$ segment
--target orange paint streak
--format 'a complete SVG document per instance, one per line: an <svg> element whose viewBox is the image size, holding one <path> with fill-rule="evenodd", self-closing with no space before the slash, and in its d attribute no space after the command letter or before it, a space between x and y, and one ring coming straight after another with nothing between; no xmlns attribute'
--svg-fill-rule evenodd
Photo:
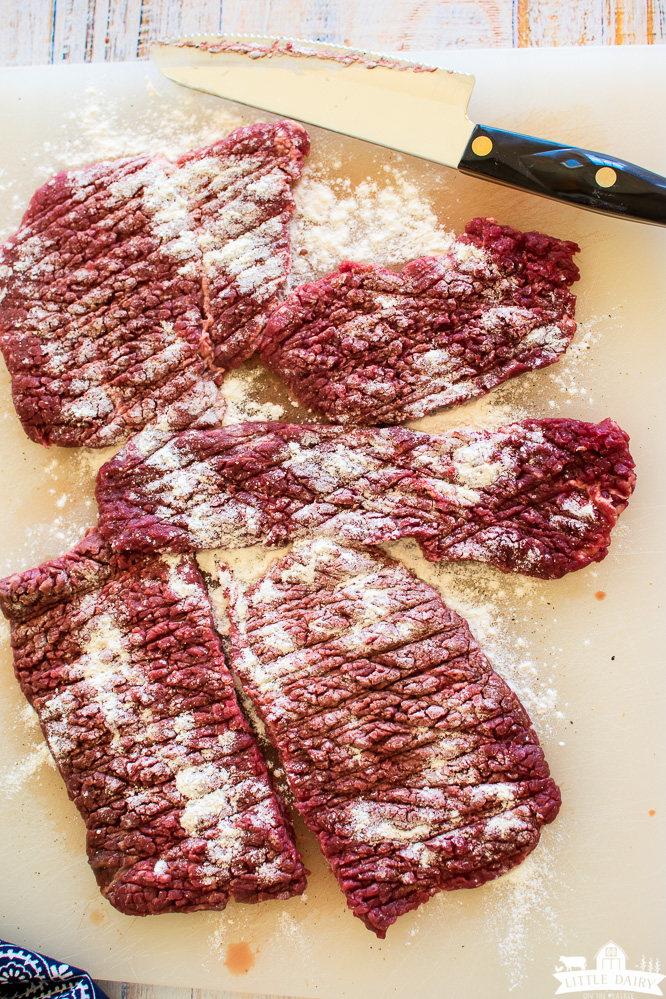
<svg viewBox="0 0 666 999"><path fill-rule="evenodd" d="M615 22L614 43L618 45L622 44L624 35L624 11L622 2L617 2L615 10Z"/></svg>
<svg viewBox="0 0 666 999"><path fill-rule="evenodd" d="M647 0L647 38L646 40L648 44L654 44L656 39L654 7L654 0Z"/></svg>
<svg viewBox="0 0 666 999"><path fill-rule="evenodd" d="M518 30L518 47L529 47L530 43L530 29L529 6L529 0L518 0L517 12Z"/></svg>
<svg viewBox="0 0 666 999"><path fill-rule="evenodd" d="M229 944L226 949L226 954L224 965L231 974L238 976L243 975L248 973L255 963L255 955L249 944L245 942Z"/></svg>
<svg viewBox="0 0 666 999"><path fill-rule="evenodd" d="M487 14L491 27L493 39L493 45L500 48L504 42L505 34L503 28L503 12L498 4L487 4Z"/></svg>
<svg viewBox="0 0 666 999"><path fill-rule="evenodd" d="M601 601L605 599L606 597L606 592L604 591L596 591L594 595L597 600Z"/></svg>

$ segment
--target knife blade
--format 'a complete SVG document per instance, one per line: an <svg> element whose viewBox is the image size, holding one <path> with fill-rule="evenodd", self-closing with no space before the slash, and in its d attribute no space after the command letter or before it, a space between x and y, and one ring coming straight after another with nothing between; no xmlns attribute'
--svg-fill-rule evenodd
<svg viewBox="0 0 666 999"><path fill-rule="evenodd" d="M150 56L164 76L187 87L391 148L457 169L466 174L612 216L666 226L666 178L611 155L473 123L466 114L475 81L473 76L338 46L292 39L238 35L234 36L200 36L153 43Z"/></svg>

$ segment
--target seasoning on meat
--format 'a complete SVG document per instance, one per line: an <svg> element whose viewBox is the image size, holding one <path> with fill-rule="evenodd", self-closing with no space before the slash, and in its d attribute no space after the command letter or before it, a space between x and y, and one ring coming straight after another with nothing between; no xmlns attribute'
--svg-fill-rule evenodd
<svg viewBox="0 0 666 999"><path fill-rule="evenodd" d="M556 817L561 799L527 714L514 693L492 669L462 618L446 607L437 591L379 552L354 550L327 539L298 543L289 555L273 563L264 576L244 593L221 565L221 582L228 592L232 663L278 751L298 809L320 843L352 911L381 938L396 919L441 890L477 887L517 866L538 843L541 827Z"/></svg>
<svg viewBox="0 0 666 999"><path fill-rule="evenodd" d="M370 264L341 263L338 272L297 288L272 315L259 342L262 361L282 379L304 405L340 424L393 424L422 417L433 410L479 396L516 374L553 364L567 348L577 327L573 319L575 298L567 289L579 276L573 258L577 245L535 232L524 233L488 218L471 221L446 256L417 259L398 273Z"/></svg>
<svg viewBox="0 0 666 999"><path fill-rule="evenodd" d="M282 122L243 127L215 145L187 153L174 162L152 155L101 163L56 175L34 195L18 232L0 249L0 345L12 377L14 403L28 437L42 444L102 446L116 443L161 415L166 407L201 384L208 385L253 353L256 340L291 266L287 225L294 206L290 191L310 146L306 132L296 123Z"/></svg>
<svg viewBox="0 0 666 999"><path fill-rule="evenodd" d="M302 893L305 873L289 825L272 790L259 750L237 703L232 680L213 626L207 593L192 557L114 557L96 534L91 534L63 557L0 582L0 607L11 621L15 671L23 692L37 712L47 741L71 797L86 822L88 857L102 892L117 909L131 915L224 908L230 898L248 903Z"/></svg>
<svg viewBox="0 0 666 999"><path fill-rule="evenodd" d="M596 425L568 419L525 420L494 431L464 429L434 435L398 428L346 430L338 426L249 423L205 431L185 431L166 442L145 430L99 471L97 487L101 534L118 550L183 552L207 548L242 548L260 542L274 547L299 538L325 535L358 544L371 544L406 537L415 538L429 561L467 559L490 563L503 570L554 579L606 556L612 530L632 491L635 479L626 434L610 419Z"/></svg>

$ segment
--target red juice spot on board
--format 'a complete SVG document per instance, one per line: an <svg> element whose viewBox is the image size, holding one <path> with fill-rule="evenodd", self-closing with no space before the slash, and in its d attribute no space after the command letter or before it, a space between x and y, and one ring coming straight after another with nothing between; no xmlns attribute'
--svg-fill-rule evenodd
<svg viewBox="0 0 666 999"><path fill-rule="evenodd" d="M255 955L249 944L245 942L229 944L226 949L226 954L224 965L232 975L243 975L248 973L255 963Z"/></svg>
<svg viewBox="0 0 666 999"><path fill-rule="evenodd" d="M606 595L606 592L601 590L595 592L595 598L600 601L605 599Z"/></svg>

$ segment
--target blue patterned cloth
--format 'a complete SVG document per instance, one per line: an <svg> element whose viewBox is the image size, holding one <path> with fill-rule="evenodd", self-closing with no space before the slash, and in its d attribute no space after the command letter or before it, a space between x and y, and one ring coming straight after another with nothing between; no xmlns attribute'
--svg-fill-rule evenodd
<svg viewBox="0 0 666 999"><path fill-rule="evenodd" d="M94 983L88 974L77 968L4 941L0 940L0 999L68 999L108 999L104 992Z"/></svg>

